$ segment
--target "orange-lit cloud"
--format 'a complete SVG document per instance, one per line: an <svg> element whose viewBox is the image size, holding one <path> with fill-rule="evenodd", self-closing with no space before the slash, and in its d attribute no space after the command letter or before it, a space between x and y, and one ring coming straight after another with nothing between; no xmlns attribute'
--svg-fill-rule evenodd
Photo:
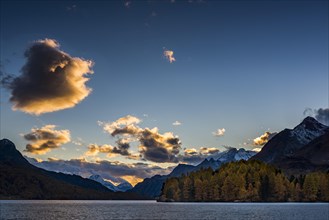
<svg viewBox="0 0 329 220"><path fill-rule="evenodd" d="M213 135L219 137L224 135L226 131L225 128L220 128L222 129L217 129L216 131L212 133Z"/></svg>
<svg viewBox="0 0 329 220"><path fill-rule="evenodd" d="M143 181L143 178L140 178L136 176L130 176L126 175L128 176L121 176L121 178L125 180L131 184L133 186L134 186L138 183Z"/></svg>
<svg viewBox="0 0 329 220"><path fill-rule="evenodd" d="M150 161L163 163L170 162L178 162L177 156L181 148L181 143L178 137L173 134L174 133L168 132L161 135L156 127L151 129L147 128L142 128L137 125L142 121L136 117L128 115L110 123L98 122L99 125L103 127L103 130L107 132L112 136L118 138L117 143L117 148L120 149L124 148L129 153L127 156L132 154L128 151L129 149L129 144L132 142L140 142L138 147L140 155L136 157L136 155L129 157L130 159L137 158Z"/></svg>
<svg viewBox="0 0 329 220"><path fill-rule="evenodd" d="M186 156L193 155L197 155L198 153L198 151L194 148L188 148L190 149L185 149L184 152L185 157Z"/></svg>
<svg viewBox="0 0 329 220"><path fill-rule="evenodd" d="M209 155L214 154L219 152L219 149L215 148L213 148L201 147L200 150L200 154L205 155Z"/></svg>
<svg viewBox="0 0 329 220"><path fill-rule="evenodd" d="M262 148L253 148L252 151L259 152L260 152Z"/></svg>
<svg viewBox="0 0 329 220"><path fill-rule="evenodd" d="M37 40L26 50L25 55L27 61L21 70L22 74L12 79L6 86L11 92L10 100L13 104L13 110L19 110L31 114L39 115L44 113L56 111L73 107L89 95L92 90L85 85L89 79L85 76L94 72L91 69L93 62L89 60L85 60L77 57L72 57L59 49L60 46L56 40L51 39Z"/></svg>
<svg viewBox="0 0 329 220"><path fill-rule="evenodd" d="M58 148L62 145L66 143L70 142L70 131L68 130L55 130L56 126L54 125L45 125L44 127L40 128L32 128L30 133L23 135L24 139L30 142L30 143L26 145L26 147L25 151L30 153L37 154L44 154L54 149Z"/></svg>
<svg viewBox="0 0 329 220"><path fill-rule="evenodd" d="M180 155L178 156L180 161L189 163L196 164L200 162L206 158L210 156L211 156L215 155L220 152L220 150L216 148L201 147L198 151L196 148L189 148L184 150L184 155Z"/></svg>
<svg viewBox="0 0 329 220"><path fill-rule="evenodd" d="M113 146L105 144L104 145L90 144L88 147L88 151L84 154L87 156L95 156L99 153L105 153L109 154L106 156L110 157L115 156L113 155L117 154L125 156L129 156L130 154L129 150L128 152L129 146L130 145L122 142L121 142L117 144L119 145L117 146Z"/></svg>
<svg viewBox="0 0 329 220"><path fill-rule="evenodd" d="M172 63L177 60L175 58L174 55L174 51L168 50L164 50L163 54L167 60L171 63Z"/></svg>
<svg viewBox="0 0 329 220"><path fill-rule="evenodd" d="M114 136L113 133L114 131L119 129L128 128L134 129L137 128L133 125L139 124L141 121L140 119L134 116L128 115L124 117L122 117L113 122L109 123L107 123L99 121L98 122L99 125L102 126L104 131L109 133ZM131 132L135 132L137 131L133 131Z"/></svg>
<svg viewBox="0 0 329 220"><path fill-rule="evenodd" d="M253 144L257 146L262 146L268 142L271 138L277 134L278 133L273 133L266 131L268 132L266 132L262 135L254 139L253 140Z"/></svg>

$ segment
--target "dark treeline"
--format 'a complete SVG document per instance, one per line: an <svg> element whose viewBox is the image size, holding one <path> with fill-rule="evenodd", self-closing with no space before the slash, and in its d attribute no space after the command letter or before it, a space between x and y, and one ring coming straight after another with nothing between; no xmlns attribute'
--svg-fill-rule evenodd
<svg viewBox="0 0 329 220"><path fill-rule="evenodd" d="M329 174L320 172L310 173L306 175L301 175L297 177L292 176L288 178L279 170L272 166L256 160L250 161L242 161L229 163L224 165L218 170L214 172L212 169L204 169L179 178L171 178L166 181L160 197L160 201L221 201L270 202L297 201L329 201Z"/></svg>

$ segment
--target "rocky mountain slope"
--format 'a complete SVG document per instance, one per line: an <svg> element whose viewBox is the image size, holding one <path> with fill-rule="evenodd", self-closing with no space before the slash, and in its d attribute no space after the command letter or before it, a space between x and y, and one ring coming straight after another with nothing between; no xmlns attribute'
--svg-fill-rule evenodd
<svg viewBox="0 0 329 220"><path fill-rule="evenodd" d="M272 138L262 149L259 153L251 158L253 159L260 160L274 165L284 170L288 173L304 173L319 170L326 170L329 166L329 127L322 124L311 117L307 117L298 125L293 129L285 129Z"/></svg>

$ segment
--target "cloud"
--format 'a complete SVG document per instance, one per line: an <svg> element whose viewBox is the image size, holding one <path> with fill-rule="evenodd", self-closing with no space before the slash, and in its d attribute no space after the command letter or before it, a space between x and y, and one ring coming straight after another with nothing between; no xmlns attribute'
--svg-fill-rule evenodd
<svg viewBox="0 0 329 220"><path fill-rule="evenodd" d="M191 156L199 154L199 152L194 148L188 148L190 149L185 149L184 151L184 155L187 156Z"/></svg>
<svg viewBox="0 0 329 220"><path fill-rule="evenodd" d="M202 147L198 150L194 148L189 148L184 150L184 155L180 155L178 156L180 161L189 163L193 164L197 164L199 163L210 156L212 156L217 154L221 151L220 150L216 148L212 148Z"/></svg>
<svg viewBox="0 0 329 220"><path fill-rule="evenodd" d="M88 147L88 151L84 154L87 156L95 156L99 153L105 153L109 154L106 156L110 157L115 156L112 154L117 154L125 156L129 156L132 154L127 150L130 148L129 143L127 143L123 141L119 141L117 142L118 146L113 146L105 144L104 145L90 144Z"/></svg>
<svg viewBox="0 0 329 220"><path fill-rule="evenodd" d="M173 55L174 55L174 52L170 50L164 50L163 54L166 59L171 63L172 63L177 60L175 58Z"/></svg>
<svg viewBox="0 0 329 220"><path fill-rule="evenodd" d="M104 144L105 145L90 144L88 147L88 151L84 154L87 156L95 156L99 153L109 153L109 155L114 147L113 146Z"/></svg>
<svg viewBox="0 0 329 220"><path fill-rule="evenodd" d="M200 150L200 154L205 155L209 155L214 154L219 152L219 149L215 148L213 148L201 147Z"/></svg>
<svg viewBox="0 0 329 220"><path fill-rule="evenodd" d="M2 64L0 64L0 83L1 87L5 88L6 89L10 89L11 83L15 78L15 76L9 73L4 70L4 65Z"/></svg>
<svg viewBox="0 0 329 220"><path fill-rule="evenodd" d="M267 131L268 132L266 132L262 135L254 139L253 140L253 144L257 146L262 146L264 145L272 138L277 134L276 132L272 133Z"/></svg>
<svg viewBox="0 0 329 220"><path fill-rule="evenodd" d="M70 5L72 6L67 6L66 9L68 11L73 11L77 9L77 5Z"/></svg>
<svg viewBox="0 0 329 220"><path fill-rule="evenodd" d="M85 75L93 73L91 69L93 62L89 60L85 60L77 57L72 57L59 49L60 46L56 40L48 39L35 41L25 52L25 56L27 61L21 70L21 75L11 79L7 79L7 87L11 92L10 102L13 102L13 110L19 110L31 114L39 115L44 113L58 111L63 109L72 108L89 95L92 90L84 84L89 80Z"/></svg>
<svg viewBox="0 0 329 220"><path fill-rule="evenodd" d="M304 116L314 116L314 110L310 108L306 108L303 113Z"/></svg>
<svg viewBox="0 0 329 220"><path fill-rule="evenodd" d="M181 142L179 138L170 132L164 133L163 135L159 133L157 128L150 129L146 127L140 134L138 139L141 145L139 147L140 152L146 160L150 160L150 161L163 163L164 162L174 162L174 163L178 162L177 156L181 148Z"/></svg>
<svg viewBox="0 0 329 220"><path fill-rule="evenodd" d="M262 148L253 148L252 151L259 152L260 152Z"/></svg>
<svg viewBox="0 0 329 220"><path fill-rule="evenodd" d="M177 157L181 148L181 143L179 138L170 132L162 134L159 133L158 128L148 129L150 128L142 128L137 125L141 122L141 120L133 116L128 115L110 123L98 122L99 125L102 126L104 131L108 132L112 136L118 138L117 142L117 146L118 150L125 150L127 156L132 154L129 151L130 146L129 143L134 142L139 142L138 148L140 155L140 159L163 163L166 162L178 162Z"/></svg>
<svg viewBox="0 0 329 220"><path fill-rule="evenodd" d="M126 8L130 8L131 7L132 1L124 1L124 5Z"/></svg>
<svg viewBox="0 0 329 220"><path fill-rule="evenodd" d="M115 136L116 135L115 131L118 132L118 130L127 128L128 126L133 127L133 125L138 124L142 121L141 120L134 116L128 115L123 117L122 117L111 123L106 123L99 121L98 122L99 126L103 126L103 129L104 131L109 133L113 136Z"/></svg>
<svg viewBox="0 0 329 220"><path fill-rule="evenodd" d="M324 124L329 126L329 108L323 109L324 108L319 108L321 109L315 110L315 118L320 122Z"/></svg>
<svg viewBox="0 0 329 220"><path fill-rule="evenodd" d="M176 121L171 124L175 126L180 126L182 123L176 120Z"/></svg>
<svg viewBox="0 0 329 220"><path fill-rule="evenodd" d="M321 123L325 125L329 126L329 108L322 108L316 109L306 108L303 113L305 117L306 116L310 116L313 117Z"/></svg>
<svg viewBox="0 0 329 220"><path fill-rule="evenodd" d="M34 154L44 154L54 149L58 148L62 145L66 143L70 142L70 131L68 130L55 130L56 126L54 125L45 125L44 127L40 128L32 128L30 133L23 135L24 139L30 142L30 143L26 145L26 147L25 151Z"/></svg>
<svg viewBox="0 0 329 220"><path fill-rule="evenodd" d="M111 162L106 160L98 160L94 162L89 162L84 159L77 159L65 160L57 159L55 160L49 159L45 161L38 161L33 158L26 157L32 164L45 169L63 173L74 174L82 176L87 178L94 174L99 174L104 178L112 181L116 183L120 183L126 180L133 184L137 182L135 182L134 177L139 181L145 178L151 177L157 174L163 175L167 174L171 172L172 168L162 168L158 166L154 165L150 165L145 163L134 163L128 164L115 161Z"/></svg>
<svg viewBox="0 0 329 220"><path fill-rule="evenodd" d="M226 131L225 128L221 128L223 129L217 129L217 131L211 133L213 134L213 135L218 137L223 136Z"/></svg>

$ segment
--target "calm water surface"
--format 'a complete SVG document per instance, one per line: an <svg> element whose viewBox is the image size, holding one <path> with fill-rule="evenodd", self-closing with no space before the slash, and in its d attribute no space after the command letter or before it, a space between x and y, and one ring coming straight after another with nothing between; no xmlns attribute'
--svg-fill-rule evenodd
<svg viewBox="0 0 329 220"><path fill-rule="evenodd" d="M177 219L263 219L270 220L275 219L304 220L329 220L329 203L273 203L269 204L259 203L158 203L154 201L58 201L22 201L18 200L14 201L3 201L0 201L0 219L42 219L46 220L57 219L91 219L93 220L102 219L166 219L170 220Z"/></svg>

